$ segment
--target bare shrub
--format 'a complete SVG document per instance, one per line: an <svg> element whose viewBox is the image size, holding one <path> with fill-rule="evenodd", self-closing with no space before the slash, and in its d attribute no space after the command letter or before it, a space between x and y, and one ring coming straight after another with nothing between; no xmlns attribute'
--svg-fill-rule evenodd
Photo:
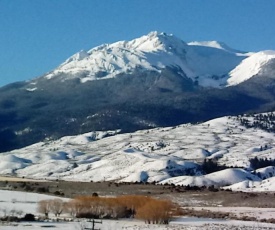
<svg viewBox="0 0 275 230"><path fill-rule="evenodd" d="M76 217L87 218L97 218L99 217L100 207L100 199L102 198L91 196L80 196L82 197L77 197L76 200L80 203L81 207L82 207L81 212L78 213Z"/></svg>
<svg viewBox="0 0 275 230"><path fill-rule="evenodd" d="M50 209L52 212L57 218L58 215L59 217L62 212L63 212L64 206L64 202L60 199L57 198L57 199L50 200Z"/></svg>
<svg viewBox="0 0 275 230"><path fill-rule="evenodd" d="M127 215L128 211L126 206L119 202L120 201L116 198L108 198L104 200L105 204L105 212L103 218L113 218L115 219L120 218L127 217Z"/></svg>
<svg viewBox="0 0 275 230"><path fill-rule="evenodd" d="M113 218L111 219L121 218L134 217L136 213L138 218L142 219L149 223L160 224L168 224L168 223L176 210L175 206L169 201L161 200L157 200L150 197L142 196L137 196L134 195L130 196L122 196L114 198L107 197L85 196L76 197L75 199L71 201L66 203L65 207L65 211L73 217L82 218Z"/></svg>
<svg viewBox="0 0 275 230"><path fill-rule="evenodd" d="M127 211L128 213L127 207L116 198L111 198L92 196L81 196L83 197L79 197L75 198L75 202L79 204L81 206L81 210L76 215L76 217L87 218L118 218L127 217Z"/></svg>
<svg viewBox="0 0 275 230"><path fill-rule="evenodd" d="M51 209L50 206L51 200L42 200L38 202L38 206L37 211L40 213L44 214L47 219L48 217Z"/></svg>
<svg viewBox="0 0 275 230"><path fill-rule="evenodd" d="M137 209L137 218L144 220L146 223L159 224L168 224L171 219L173 215L173 211L174 207L172 203L170 201L160 200L155 200L153 199L149 201L149 202Z"/></svg>
<svg viewBox="0 0 275 230"><path fill-rule="evenodd" d="M129 211L131 216L134 218L137 210L138 209L143 206L151 200L153 199L150 197L143 196L139 195L125 195L127 196L123 196L117 197L117 198L119 202L120 203L125 206Z"/></svg>
<svg viewBox="0 0 275 230"><path fill-rule="evenodd" d="M78 200L72 200L64 204L64 206L65 212L70 214L72 216L70 217L75 217L79 215L80 212L81 214L81 212L83 208L83 207L82 203Z"/></svg>

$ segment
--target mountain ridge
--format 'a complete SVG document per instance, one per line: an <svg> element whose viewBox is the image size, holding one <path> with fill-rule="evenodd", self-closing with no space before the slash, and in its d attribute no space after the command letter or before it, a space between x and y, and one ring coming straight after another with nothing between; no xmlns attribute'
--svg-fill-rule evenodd
<svg viewBox="0 0 275 230"><path fill-rule="evenodd" d="M213 45L189 45L192 43L186 43L175 36L171 34L161 33L155 31L130 41L120 41L110 44L104 44L91 49L88 51L80 51L69 58L54 70L44 76L45 78L50 79L61 73L75 74L80 72L85 73L85 77L80 79L83 83L87 81L111 78L123 73L131 73L137 68L145 70L156 71L160 71L166 67L179 67L185 74L188 77L194 81L197 80L201 86L219 87L227 83L225 78L220 83L217 79L213 82L212 76L218 76L222 78L245 58L249 54L243 53L238 53L224 44L218 42L222 48L213 47Z"/></svg>
<svg viewBox="0 0 275 230"><path fill-rule="evenodd" d="M5 151L26 146L47 139L56 139L63 136L74 135L97 130L101 131L121 129L123 133L161 126L172 126L190 122L194 123L228 115L236 115L244 113L272 111L275 109L275 60L270 52L263 52L261 56L265 61L259 64L258 72L235 85L227 87L228 73L236 64L246 62L250 59L249 66L254 64L253 57L257 61L258 52L249 56L244 56L213 47L189 45L174 36L156 32L152 32L137 39L99 46L88 51L82 51L67 59L60 67L49 73L29 81L14 83L0 88L0 151ZM133 46L136 50L128 49Z"/></svg>

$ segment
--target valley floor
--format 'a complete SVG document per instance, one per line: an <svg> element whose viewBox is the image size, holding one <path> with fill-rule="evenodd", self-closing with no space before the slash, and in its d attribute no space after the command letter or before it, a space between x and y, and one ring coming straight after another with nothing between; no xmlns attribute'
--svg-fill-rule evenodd
<svg viewBox="0 0 275 230"><path fill-rule="evenodd" d="M258 220L267 219L275 219L275 207L271 208L260 208L259 205L262 201L264 205L269 200L270 206L273 206L272 198L275 195L262 193L252 195L248 193L219 191L220 192L200 191L188 191L180 193L171 192L171 188L166 188L162 186L144 185L121 185L117 187L114 185L108 186L108 183L90 183L60 182L36 182L28 181L31 186L52 185L52 188L63 188L71 185L72 191L76 192L80 190L78 186L82 184L82 188L86 187L86 192L90 192L89 187L94 189L97 187L103 190L105 186L114 192L116 187L119 194L122 191L134 192L133 186L137 186L139 190L145 192L149 195L163 197L173 197L182 207L186 207L190 210L201 211L201 210L222 213L229 212L239 217L254 217ZM184 216L174 220L168 225L149 225L141 221L133 219L111 220L103 220L101 224L97 224L96 227L102 230L117 230L121 229L136 230L148 229L171 230L189 229L194 230L208 229L215 230L222 229L226 230L233 229L242 229L246 230L259 229L275 229L275 224L251 221L247 221L227 219L188 217ZM22 191L0 190L0 211L6 210L8 212L14 210L22 211L22 216L26 213L33 213L36 215L42 215L37 212L37 203L43 199L51 199L55 198L52 196ZM81 230L89 227L91 223L83 222L39 222L29 223L25 222L17 223L0 223L0 230L23 230L49 228L59 230ZM7 181L2 183L7 183L7 189L17 185L18 187L23 182ZM246 207L238 207L236 202L239 202L239 206L243 205L247 202ZM223 201L225 206L221 205ZM235 200L235 203L230 201ZM215 204L215 206L209 206Z"/></svg>
<svg viewBox="0 0 275 230"><path fill-rule="evenodd" d="M236 229L248 230L261 229L270 230L275 228L275 224L270 224L254 222L237 221L225 220L204 219L190 218L182 218L172 222L168 225L152 225L144 224L143 222L134 220L135 221L121 220L103 220L102 224L97 224L95 228L99 228L102 230L118 230L122 229L127 230L141 230L146 229L157 230L178 230L182 229L195 230L199 230L203 229L210 230L221 230L219 229L228 230L238 230ZM71 222L67 223L57 222L50 223L24 223L5 225L0 226L1 230L27 230L31 229L34 230L43 228L47 228L59 230L79 230L89 228L89 223L81 222Z"/></svg>
<svg viewBox="0 0 275 230"><path fill-rule="evenodd" d="M5 180L0 181L0 189L29 192L42 192L51 195L62 194L66 197L72 198L81 195L89 195L96 193L100 196L136 195L153 196L157 198L168 199L179 204L183 207L217 207L221 206L226 207L246 207L269 208L275 208L274 193L269 192L265 193L253 193L233 191L227 191L221 190L214 192L208 190L210 189L192 190L186 190L186 188L179 186L145 184L136 184L128 183L118 184L110 182L81 182L59 181L35 181L22 178L5 177Z"/></svg>

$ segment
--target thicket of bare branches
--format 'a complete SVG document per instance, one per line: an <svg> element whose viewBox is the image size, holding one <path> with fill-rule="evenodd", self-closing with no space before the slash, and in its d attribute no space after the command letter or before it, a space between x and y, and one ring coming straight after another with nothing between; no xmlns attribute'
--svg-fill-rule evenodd
<svg viewBox="0 0 275 230"><path fill-rule="evenodd" d="M45 200L40 201L38 205L38 211L43 214L48 218L50 212L57 217L62 213L69 213L72 217L81 218L106 218L110 219L125 218L133 218L135 217L143 220L148 223L157 224L168 224L173 215L173 211L176 210L174 205L169 201L155 199L150 197L133 195L129 195L127 196L121 196L113 198L109 197L87 196L81 196L74 199L68 202L63 202L61 199Z"/></svg>
<svg viewBox="0 0 275 230"><path fill-rule="evenodd" d="M40 213L44 214L47 219L48 217L51 209L50 206L50 200L42 200L38 202L38 203L37 211Z"/></svg>
<svg viewBox="0 0 275 230"><path fill-rule="evenodd" d="M57 198L57 199L50 200L50 209L53 214L57 217L58 216L60 216L64 209L64 203L61 199Z"/></svg>
<svg viewBox="0 0 275 230"><path fill-rule="evenodd" d="M169 201L163 200L156 200L152 199L143 206L139 207L137 210L137 218L144 220L146 223L159 224L168 224L171 219L173 215L173 211L175 208L173 204Z"/></svg>
<svg viewBox="0 0 275 230"><path fill-rule="evenodd" d="M127 217L127 211L128 213L127 207L123 205L115 198L96 197L94 196L88 196L84 197L79 197L75 198L75 200L70 203L67 204L67 208L72 209L72 205L74 207L78 206L78 210L74 210L76 211L75 217L89 218L118 218Z"/></svg>
<svg viewBox="0 0 275 230"><path fill-rule="evenodd" d="M65 212L69 214L70 214L71 217L75 217L82 211L83 207L82 203L77 200L72 200L64 204Z"/></svg>
<svg viewBox="0 0 275 230"><path fill-rule="evenodd" d="M49 215L49 213L53 213L56 217L60 216L61 214L64 210L65 206L65 202L63 200L56 198L58 199L46 200L42 200L38 202L37 212L44 214L47 219Z"/></svg>
<svg viewBox="0 0 275 230"><path fill-rule="evenodd" d="M175 210L175 206L170 201L158 200L150 197L142 196L131 195L127 196L122 196L114 198L87 196L78 197L71 201L66 204L66 211L74 217L91 218L124 218L135 217L143 220L148 223L157 224L168 224L173 215L173 210Z"/></svg>

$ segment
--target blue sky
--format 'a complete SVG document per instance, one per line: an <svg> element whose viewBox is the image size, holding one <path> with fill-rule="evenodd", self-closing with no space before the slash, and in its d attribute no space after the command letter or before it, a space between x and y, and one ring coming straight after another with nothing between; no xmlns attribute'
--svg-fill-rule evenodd
<svg viewBox="0 0 275 230"><path fill-rule="evenodd" d="M154 30L173 34L187 42L197 40L216 40L224 42L233 48L248 51L257 51L269 49L275 49L275 16L274 12L275 6L275 0L0 0L0 86L17 81L27 80L41 75L55 68L71 55L83 49L87 50L103 43L110 43L122 40L129 40L144 35Z"/></svg>

